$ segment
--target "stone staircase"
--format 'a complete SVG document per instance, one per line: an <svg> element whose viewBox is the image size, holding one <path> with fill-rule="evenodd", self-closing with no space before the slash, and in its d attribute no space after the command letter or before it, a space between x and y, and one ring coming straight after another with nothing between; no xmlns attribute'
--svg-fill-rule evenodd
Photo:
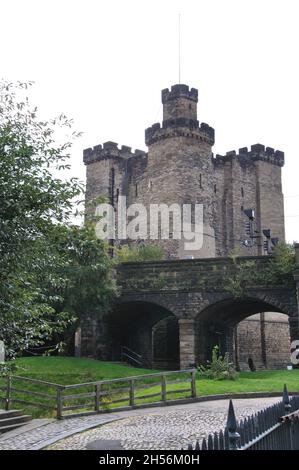
<svg viewBox="0 0 299 470"><path fill-rule="evenodd" d="M21 410L12 410L8 411L0 410L0 435L3 433L16 429L22 426L32 419L31 415L24 415Z"/></svg>

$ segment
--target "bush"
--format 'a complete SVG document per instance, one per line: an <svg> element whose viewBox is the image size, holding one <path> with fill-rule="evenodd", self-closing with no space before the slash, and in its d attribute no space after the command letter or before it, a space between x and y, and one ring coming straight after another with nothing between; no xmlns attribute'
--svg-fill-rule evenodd
<svg viewBox="0 0 299 470"><path fill-rule="evenodd" d="M128 246L130 245L123 245L117 252L117 258L120 263L125 262L133 262L138 261L136 262L149 261L159 261L164 259L164 254L163 250L160 246L156 245L142 245L138 246L134 245Z"/></svg>
<svg viewBox="0 0 299 470"><path fill-rule="evenodd" d="M238 374L235 369L234 365L229 359L229 354L225 353L224 357L219 354L219 348L216 344L212 351L212 361L208 361L206 366L199 365L198 368L199 373L204 377L210 379L223 380L227 379L228 380L235 380L238 378Z"/></svg>

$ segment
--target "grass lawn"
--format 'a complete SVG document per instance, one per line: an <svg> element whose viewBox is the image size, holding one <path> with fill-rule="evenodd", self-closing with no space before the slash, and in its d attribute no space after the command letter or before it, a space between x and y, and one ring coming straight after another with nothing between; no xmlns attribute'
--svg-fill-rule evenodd
<svg viewBox="0 0 299 470"><path fill-rule="evenodd" d="M159 372L154 370L135 368L118 364L89 359L65 357L31 357L16 360L19 368L16 374L28 377L65 385L90 382L100 380L134 376ZM242 372L236 381L225 380L221 381L202 379L198 373L196 383L198 396L204 395L227 394L242 392L272 391L281 392L285 382L290 392L299 391L299 369L290 371L285 370L253 372ZM14 384L16 388L30 390L37 393L36 398L28 395L14 392L15 396L20 399L40 402L48 405L54 402L56 391L43 385L33 385L22 381ZM161 393L161 385L156 385L157 378L143 378L136 381L140 385L146 386L136 391L136 404L151 402L161 400L160 396L147 398L147 395L157 394ZM186 383L174 383L179 376L169 376L168 380L173 382L167 385L168 399L183 398L189 396L190 384L187 380L191 374L186 375ZM21 408L27 413L31 414L35 417L50 416L55 416L54 410L41 409L15 403L12 408ZM114 406L123 406L128 405L128 391L117 393L113 386L107 386L108 396L114 400L126 397L126 401L115 404ZM95 391L93 386L88 386L83 389L69 390L66 394L86 393ZM66 405L78 405L87 401L86 397L82 399L70 400ZM53 400L38 397L38 393L46 393L53 396ZM188 392L176 392L182 389L188 389ZM128 387L128 381L121 386ZM94 398L90 398L92 408ZM111 407L108 402L107 407Z"/></svg>
<svg viewBox="0 0 299 470"><path fill-rule="evenodd" d="M18 359L16 362L20 369L14 375L21 375L29 377L59 384L70 384L81 383L98 380L111 379L136 375L141 375L156 372L152 370L131 367L113 363L84 358L64 357L52 356L54 357L29 357Z"/></svg>

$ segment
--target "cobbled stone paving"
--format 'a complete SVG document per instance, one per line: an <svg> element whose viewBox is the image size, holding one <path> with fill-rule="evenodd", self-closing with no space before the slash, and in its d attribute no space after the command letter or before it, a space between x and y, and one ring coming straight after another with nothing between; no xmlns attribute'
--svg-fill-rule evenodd
<svg viewBox="0 0 299 470"><path fill-rule="evenodd" d="M146 450L155 449L167 450L187 448L190 442L195 443L196 439L201 440L212 432L216 432L225 426L227 417L227 402L220 408L216 406L214 411L215 403L210 403L211 411L199 409L173 411L169 410L158 413L153 413L148 415L136 416L102 426L76 435L59 442L49 447L50 450L69 450L74 449L85 450L88 442L95 440L120 440L124 449L136 449ZM245 407L239 404L235 406L238 420L252 414L268 405L278 401L277 399L267 399L267 405L264 401L259 404L258 400L250 406Z"/></svg>
<svg viewBox="0 0 299 470"><path fill-rule="evenodd" d="M10 437L3 434L0 438L0 450L36 450L44 448L48 450L70 450L74 449L85 450L87 443L96 440L120 440L124 449L159 449L166 450L186 448L189 443L207 436L208 433L218 431L225 425L227 416L228 400L221 400L174 406L166 408L134 410L130 411L62 420L48 423L30 430L25 430L14 436ZM281 400L277 398L255 398L257 399L233 400L238 420ZM72 436L66 438L67 434ZM81 429L94 428L87 430Z"/></svg>
<svg viewBox="0 0 299 470"><path fill-rule="evenodd" d="M84 426L91 427L97 424L101 424L106 421L102 416L89 416L91 417L73 418L60 421L55 421L32 430L7 439L5 435L0 436L0 450L28 450L40 447L50 439L57 438L61 435L61 439L65 433L72 432L72 433Z"/></svg>

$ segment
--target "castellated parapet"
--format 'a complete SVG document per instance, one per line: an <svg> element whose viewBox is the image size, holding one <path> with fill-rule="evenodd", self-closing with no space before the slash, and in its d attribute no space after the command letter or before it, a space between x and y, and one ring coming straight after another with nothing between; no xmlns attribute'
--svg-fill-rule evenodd
<svg viewBox="0 0 299 470"><path fill-rule="evenodd" d="M190 138L213 145L215 140L215 134L214 129L204 122L199 127L199 121L195 119L191 119L183 117L178 117L176 118L171 118L163 121L162 126L158 123L153 125L145 131L145 141L148 146L160 140L169 138L170 137L186 137Z"/></svg>
<svg viewBox="0 0 299 470"><path fill-rule="evenodd" d="M240 148L238 152L234 150L226 152L226 155L218 155L218 153L214 159L215 165L224 163L232 159L237 159L241 165L251 164L256 161L263 161L275 165L282 167L284 166L284 152L277 150L271 147L266 147L261 144L256 144L251 146L250 150L246 147Z"/></svg>
<svg viewBox="0 0 299 470"><path fill-rule="evenodd" d="M198 90L194 88L188 89L190 88L186 85L182 84L178 84L171 87L171 91L167 88L162 90L161 94L162 96L162 103L163 105L170 101L172 101L181 98L185 98L188 100L194 101L196 104L198 101Z"/></svg>
<svg viewBox="0 0 299 470"><path fill-rule="evenodd" d="M203 257L226 256L235 249L245 255L264 255L262 229L270 229L272 237L284 240L284 211L281 178L281 169L284 164L284 152L259 144L241 148L237 151L230 151L223 155L213 155L212 150L215 139L214 129L209 125L199 120L197 116L198 90L183 84L179 84L163 90L161 96L163 107L163 121L147 128L145 132L145 142L148 148L147 152L140 150L132 151L131 147L109 142L84 150L83 158L87 171L87 182L86 199L90 200L101 195L107 196L114 205L120 195L127 196L127 204L140 203L147 207L151 204L202 204L204 209L203 224L203 245L201 249L191 253L187 252L183 249L184 241L171 239L158 241L163 247L167 258ZM256 233L260 234L251 245L247 242L245 209L254 209L256 216L255 225Z"/></svg>
<svg viewBox="0 0 299 470"><path fill-rule="evenodd" d="M85 164L89 164L96 161L100 161L105 159L114 157L115 158L127 159L129 158L141 156L146 156L146 152L142 150L137 149L132 153L132 148L127 146L123 145L119 148L117 143L109 141L101 145L97 145L92 148L85 149L83 152L83 160Z"/></svg>
<svg viewBox="0 0 299 470"><path fill-rule="evenodd" d="M83 157L87 172L86 201L90 202L104 195L117 211L118 196L127 196L127 206L139 202L148 209L153 204L168 205L203 204L203 246L199 249L185 251L185 239L164 239L154 240L144 239L141 243L157 243L163 248L166 259L211 258L227 256L234 252L243 255L265 255L262 234L264 229L271 229L271 237L284 240L284 210L281 180L281 170L284 164L284 152L259 144L214 156L212 150L215 138L214 129L197 118L198 91L180 83L162 91L163 121L152 125L145 132L145 141L148 148L147 152L109 142L84 150ZM289 358L289 339L287 322L275 321L263 316L240 323L235 331L235 346L240 366L248 368L248 356L252 358L257 367L265 367L265 349L268 348L267 363L270 367L284 367ZM153 330L148 328L142 337L138 332L137 315L128 320L130 330L141 339L142 344L137 352L153 350L148 342L150 337L162 347L169 348L175 335L171 317L165 318L163 324L157 323ZM186 292L186 296L181 301L176 292L170 289L171 301L184 317L187 305L197 314L202 293L198 292L193 300L186 300L193 288L191 283ZM189 352L192 328L193 320L185 319L180 326L180 340ZM253 209L255 213L254 228L254 239L250 239L246 229L247 218L245 209ZM207 343L206 337L211 334L209 324L207 330L200 330L200 324L194 335L198 340L198 350ZM104 349L111 346L105 335L108 329L101 326L99 335ZM207 277L213 280L218 268L209 260L208 264ZM167 263L167 279L178 279L172 263ZM94 326L90 337L82 331L88 349L93 344ZM185 277L193 279L191 264L186 265ZM228 337L216 334L214 344ZM113 324L110 329L118 337L118 332ZM170 363L168 357L167 368L177 367ZM138 278L144 274L136 268ZM171 359L175 359L175 351L171 350ZM125 322L117 330L126 329ZM125 239L123 243L136 243ZM181 360L188 362L183 354ZM280 353L277 361L276 350ZM144 308L140 301L140 311ZM128 346L132 344L121 342Z"/></svg>

